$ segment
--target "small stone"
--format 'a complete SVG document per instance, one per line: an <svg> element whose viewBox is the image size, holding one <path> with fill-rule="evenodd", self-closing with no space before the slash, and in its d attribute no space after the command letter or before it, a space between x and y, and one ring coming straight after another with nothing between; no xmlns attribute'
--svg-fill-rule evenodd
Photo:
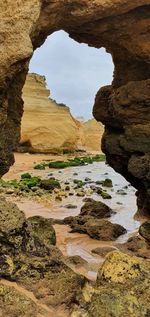
<svg viewBox="0 0 150 317"><path fill-rule="evenodd" d="M55 199L56 200L62 201L62 197L60 196L56 196Z"/></svg>
<svg viewBox="0 0 150 317"><path fill-rule="evenodd" d="M112 180L108 178L106 178L103 182L103 186L106 187L113 187Z"/></svg>
<svg viewBox="0 0 150 317"><path fill-rule="evenodd" d="M85 180L85 182L87 182L91 181L91 179L87 177L83 180Z"/></svg>
<svg viewBox="0 0 150 317"><path fill-rule="evenodd" d="M96 181L96 183L95 181L96 185L102 185L103 183L103 181Z"/></svg>
<svg viewBox="0 0 150 317"><path fill-rule="evenodd" d="M14 193L14 189L10 188L6 190L6 194L10 194L10 195Z"/></svg>
<svg viewBox="0 0 150 317"><path fill-rule="evenodd" d="M117 194L122 195L127 195L127 194L123 189L119 189L118 191L117 189Z"/></svg>
<svg viewBox="0 0 150 317"><path fill-rule="evenodd" d="M76 196L80 197L84 197L85 195L85 193L83 192L77 192Z"/></svg>
<svg viewBox="0 0 150 317"><path fill-rule="evenodd" d="M91 251L91 252L100 256L105 257L107 254L108 253L117 249L114 247L98 247L94 249Z"/></svg>
<svg viewBox="0 0 150 317"><path fill-rule="evenodd" d="M67 185L71 184L67 181L63 184Z"/></svg>
<svg viewBox="0 0 150 317"><path fill-rule="evenodd" d="M70 186L67 185L65 188L66 191L69 191L70 190Z"/></svg>
<svg viewBox="0 0 150 317"><path fill-rule="evenodd" d="M54 191L54 193L59 193L59 189L57 188L55 188Z"/></svg>
<svg viewBox="0 0 150 317"><path fill-rule="evenodd" d="M102 191L101 193L101 197L104 199L112 199L112 196L106 192Z"/></svg>
<svg viewBox="0 0 150 317"><path fill-rule="evenodd" d="M70 204L66 204L68 205L63 206L69 209L76 209L77 207L77 205Z"/></svg>
<svg viewBox="0 0 150 317"><path fill-rule="evenodd" d="M32 191L34 192L38 191L39 188L37 186L33 186L35 187L32 187Z"/></svg>

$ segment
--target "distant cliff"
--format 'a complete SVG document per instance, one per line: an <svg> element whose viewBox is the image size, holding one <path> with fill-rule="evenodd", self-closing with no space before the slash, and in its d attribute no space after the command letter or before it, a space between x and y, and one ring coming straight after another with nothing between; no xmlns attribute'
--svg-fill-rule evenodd
<svg viewBox="0 0 150 317"><path fill-rule="evenodd" d="M26 82L23 90L24 110L24 114L22 119L21 134L20 149L32 152L36 152L49 153L54 152L58 153L59 151L68 150L70 151L79 149L83 149L91 151L96 151L100 150L100 139L103 132L103 127L93 119L85 123L81 123L72 116L68 107L62 104L58 104L49 97L50 91L46 87L45 77L35 74L28 74Z"/></svg>

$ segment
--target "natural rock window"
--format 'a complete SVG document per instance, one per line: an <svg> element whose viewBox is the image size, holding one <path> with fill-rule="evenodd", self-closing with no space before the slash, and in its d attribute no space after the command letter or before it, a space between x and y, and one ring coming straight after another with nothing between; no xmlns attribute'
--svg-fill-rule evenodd
<svg viewBox="0 0 150 317"><path fill-rule="evenodd" d="M60 149L64 151L78 149L101 151L101 138L104 130L102 124L97 122L92 115L92 110L95 96L99 87L111 83L113 75L113 62L110 54L106 53L105 48L99 49L90 47L86 44L80 44L70 38L68 34L62 30L49 36L41 47L36 50L30 62L29 71L25 85L23 89L24 111L21 130L21 151L28 149L31 152L41 152L46 153L51 152L58 153Z"/></svg>

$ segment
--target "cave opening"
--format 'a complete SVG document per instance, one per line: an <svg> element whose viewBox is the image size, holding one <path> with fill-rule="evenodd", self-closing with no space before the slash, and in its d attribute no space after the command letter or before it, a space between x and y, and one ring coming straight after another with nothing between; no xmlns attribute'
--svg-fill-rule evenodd
<svg viewBox="0 0 150 317"><path fill-rule="evenodd" d="M90 47L86 44L80 44L69 37L68 33L61 31L57 31L48 37L42 46L35 51L29 65L29 73L23 90L24 108L24 114L22 119L21 132L21 145L30 141L29 151L48 153L50 148L50 152L57 152L61 147L63 151L77 149L83 150L84 148L94 150L100 150L100 142L103 132L103 128L102 124L98 123L93 119L92 110L96 93L102 86L111 84L113 75L114 67L111 55L107 53L104 48L98 49ZM65 120L63 118L63 113L67 107L70 117L67 112ZM81 123L85 123L83 131L78 131ZM95 135L95 144L93 144L93 139L92 134ZM56 115L56 107L58 110L58 115ZM85 125L90 121L90 126ZM88 132L89 128L92 131Z"/></svg>
<svg viewBox="0 0 150 317"><path fill-rule="evenodd" d="M35 51L29 66L29 76L34 76L34 78L28 80L30 88L25 86L24 91L25 111L22 123L22 133L28 121L28 128L32 135L31 139L27 130L22 137L21 149L26 148L29 144L28 151L31 153L48 153L50 145L54 147L50 149L50 153L55 154L61 153L62 154L70 153L74 148L70 148L70 143L73 139L64 138L65 142L56 146L57 138L61 138L64 133L65 137L70 128L71 133L75 135L75 131L67 121L67 113L65 119L60 114L64 109L66 105L70 107L71 115L76 121L82 121L92 119L92 108L97 91L103 86L110 85L112 81L114 67L111 55L106 53L105 49L98 49L89 47L85 44L80 44L69 38L68 34L63 31L58 31L48 37L44 44ZM133 188L129 189L128 201L125 197L122 217L120 217L120 208L116 197L113 203L109 202L110 206L119 211L119 217L114 216L113 221L117 221L124 226L124 219L129 216L128 226L131 231L140 224L132 219L136 209L135 196L135 192ZM117 181L118 179L122 187L121 191L118 190L119 195L124 195L124 188L129 186L122 177L114 172L110 169L110 175ZM52 111L49 117L47 113L43 114L41 110L44 106L43 99L51 102ZM89 141L92 143L94 139L102 137L102 133L98 132L98 137L90 138L88 133ZM32 100L31 103L27 95L32 92ZM59 106L59 113L54 109L55 105ZM58 126L58 131L55 130L56 123ZM33 107L33 111L28 109L25 108ZM46 123L45 115L48 119L48 123ZM91 129L91 135L95 132ZM118 132L122 133L121 127ZM113 132L116 133L116 127ZM99 152L100 150L100 141L99 144ZM53 141L56 144L52 145ZM45 125L48 124L49 128Z"/></svg>
<svg viewBox="0 0 150 317"><path fill-rule="evenodd" d="M114 67L111 55L106 52L104 48L99 49L92 47L90 47L86 44L80 44L69 37L68 33L61 31L57 31L48 37L42 46L35 51L29 65L29 73L37 73L45 76L48 89L50 89L50 97L59 103L63 103L70 107L73 117L82 117L86 120L92 117L92 108L97 91L103 86L111 84L113 76Z"/></svg>

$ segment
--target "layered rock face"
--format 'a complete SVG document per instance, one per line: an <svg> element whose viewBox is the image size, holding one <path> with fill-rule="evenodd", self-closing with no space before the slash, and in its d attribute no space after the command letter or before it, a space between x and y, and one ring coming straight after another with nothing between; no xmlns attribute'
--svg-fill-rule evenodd
<svg viewBox="0 0 150 317"><path fill-rule="evenodd" d="M19 150L41 153L58 153L83 149L89 151L100 151L100 143L104 129L101 123L97 123L95 119L92 119L84 123L81 123L72 116L68 107L62 104L58 104L53 100L49 98L51 92L46 87L46 82L44 77L37 74L28 74L23 90L24 110L21 125L21 137Z"/></svg>
<svg viewBox="0 0 150 317"><path fill-rule="evenodd" d="M79 140L80 140L81 147L87 151L100 151L101 149L101 142L104 130L104 126L99 122L98 123L95 119L91 119L81 124L80 131L80 136Z"/></svg>
<svg viewBox="0 0 150 317"><path fill-rule="evenodd" d="M23 91L24 108L24 112L21 125L21 139L20 143L28 149L33 152L38 152L47 153L53 151L53 152L65 149L72 150L76 149L78 141L79 135L79 129L80 123L76 122L71 115L69 108L62 104L58 105L55 101L49 98L50 93L46 86L45 78L39 75L35 74L28 74L26 82Z"/></svg>
<svg viewBox="0 0 150 317"><path fill-rule="evenodd" d="M0 33L1 43L0 84L0 101L1 105L0 118L1 129L0 134L1 143L0 148L0 175L4 174L13 162L12 153L19 139L20 122L22 110L21 90L23 86L28 68L28 64L34 50L42 44L48 35L63 28L71 37L79 42L83 42L98 48L105 47L112 55L115 66L114 78L112 86L104 88L97 95L94 110L94 117L105 124L106 128L103 140L103 149L106 153L108 162L119 172L125 176L139 191L138 198L140 208L146 211L150 211L150 185L149 172L150 168L149 129L150 112L149 108L150 92L149 88L150 84L150 0L111 0L107 1L75 0L56 1L38 0L20 0L16 2L9 0L1 5L1 29Z"/></svg>

